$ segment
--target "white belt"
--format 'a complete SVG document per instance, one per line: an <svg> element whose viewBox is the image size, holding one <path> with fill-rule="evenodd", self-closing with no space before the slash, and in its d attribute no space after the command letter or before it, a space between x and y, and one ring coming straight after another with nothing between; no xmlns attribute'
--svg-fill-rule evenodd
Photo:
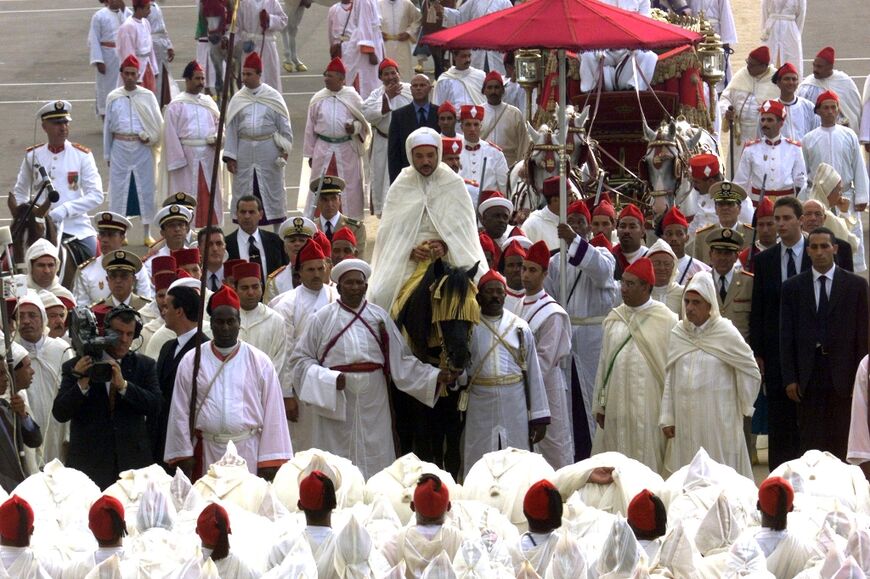
<svg viewBox="0 0 870 579"><path fill-rule="evenodd" d="M602 324L606 316L602 316L580 317L570 317L570 321L573 326L593 326Z"/></svg>
<svg viewBox="0 0 870 579"><path fill-rule="evenodd" d="M263 33L259 33L243 32L243 38L246 40L261 40L264 36L273 40L276 38L274 33L267 33L264 35Z"/></svg>
<svg viewBox="0 0 870 579"><path fill-rule="evenodd" d="M201 435L204 440L220 444L226 444L231 441L235 443L249 439L262 432L262 428L255 428L235 434L214 434L203 432L201 432Z"/></svg>
<svg viewBox="0 0 870 579"><path fill-rule="evenodd" d="M182 145L187 146L207 146L214 143L210 143L205 139L181 139L180 141Z"/></svg>
<svg viewBox="0 0 870 579"><path fill-rule="evenodd" d="M266 141L272 139L272 135L250 136L244 135L240 135L241 140L254 141Z"/></svg>
<svg viewBox="0 0 870 579"><path fill-rule="evenodd" d="M787 21L796 21L796 15L790 14L772 14L767 17L772 20Z"/></svg>

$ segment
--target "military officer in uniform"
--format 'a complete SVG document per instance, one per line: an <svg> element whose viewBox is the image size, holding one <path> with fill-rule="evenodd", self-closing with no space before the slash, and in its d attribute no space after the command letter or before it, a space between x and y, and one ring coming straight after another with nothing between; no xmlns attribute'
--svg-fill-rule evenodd
<svg viewBox="0 0 870 579"><path fill-rule="evenodd" d="M739 253L745 245L745 240L741 234L730 229L720 229L718 235L710 240L710 259L712 268L712 276L717 291L720 313L734 324L745 340L749 340L749 326L752 301L753 275L743 269L738 259Z"/></svg>
<svg viewBox="0 0 870 579"><path fill-rule="evenodd" d="M104 255L101 260L102 266L106 273L110 295L93 304L92 308L103 306L111 309L122 304L129 306L138 311L152 301L133 292L137 274L143 267L140 258L131 252L119 249Z"/></svg>
<svg viewBox="0 0 870 579"><path fill-rule="evenodd" d="M74 289L75 298L78 303L89 304L94 303L110 295L106 272L103 268L101 259L94 257L80 265L76 274ZM123 248L126 243L126 233L132 225L128 219L116 213L105 211L94 217L94 221L98 232L98 240L101 254L106 255ZM145 268L140 268L136 275L135 291L143 297L150 299L154 296Z"/></svg>
<svg viewBox="0 0 870 579"><path fill-rule="evenodd" d="M179 205L189 209L194 216L197 203L195 198L188 194L183 192L177 192L168 196L161 204L161 209L174 205ZM160 250L165 244L165 239L161 238L154 243L150 248L149 255ZM189 230L185 247L189 246L194 242L195 236L193 231Z"/></svg>
<svg viewBox="0 0 870 579"><path fill-rule="evenodd" d="M193 217L193 212L185 206L173 203L163 207L156 215L154 220L159 226L163 238L159 246L155 244L144 258L144 264L150 279L152 258L161 255L171 255L171 251L190 247L190 223Z"/></svg>
<svg viewBox="0 0 870 579"><path fill-rule="evenodd" d="M362 220L353 219L344 215L340 212L341 204L341 195L346 185L344 180L336 176L326 175L310 182L311 191L315 193L320 186L320 192L317 201L319 213L316 224L331 242L334 232L343 227L347 227L356 235L358 255L365 256L366 238L365 226Z"/></svg>
<svg viewBox="0 0 870 579"><path fill-rule="evenodd" d="M19 204L29 201L45 182L43 174L50 179L60 198L52 204L48 214L63 234L63 241L69 248L77 265L95 255L97 247L96 233L87 212L98 207L104 199L102 183L93 155L88 147L68 141L71 106L70 102L58 100L47 103L39 109L37 115L48 138L47 142L28 148L20 169L14 191L15 199ZM39 201L43 202L49 199L48 191L44 191Z"/></svg>
<svg viewBox="0 0 870 579"><path fill-rule="evenodd" d="M727 229L740 234L743 249L751 244L753 230L752 226L739 221L741 206L746 196L745 190L739 186L729 181L721 181L710 186L709 194L714 201L719 224L711 224L697 230L691 248L686 252L710 266L710 242L721 237L722 230Z"/></svg>
<svg viewBox="0 0 870 579"><path fill-rule="evenodd" d="M268 276L263 301L269 305L279 295L295 287L294 276L294 270L296 263L296 256L306 242L312 238L317 230L316 224L310 219L303 217L290 217L282 223L279 229L279 235L284 241L284 247L289 259L289 263L275 270Z"/></svg>

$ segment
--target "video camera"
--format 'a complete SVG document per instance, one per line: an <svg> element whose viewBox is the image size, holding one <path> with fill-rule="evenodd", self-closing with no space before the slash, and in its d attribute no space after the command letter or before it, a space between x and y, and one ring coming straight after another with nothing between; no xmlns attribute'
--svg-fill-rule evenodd
<svg viewBox="0 0 870 579"><path fill-rule="evenodd" d="M95 382L109 382L112 378L112 366L107 362L101 361L103 353L107 348L118 344L119 336L115 331L109 328L105 328L104 335L100 336L95 315L91 310L83 306L77 306L70 313L69 333L71 345L78 356L90 356L95 362L88 372L89 379Z"/></svg>

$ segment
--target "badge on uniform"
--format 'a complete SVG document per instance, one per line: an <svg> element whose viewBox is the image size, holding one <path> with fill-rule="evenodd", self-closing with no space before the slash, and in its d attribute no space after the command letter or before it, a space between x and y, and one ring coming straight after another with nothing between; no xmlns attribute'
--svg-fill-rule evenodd
<svg viewBox="0 0 870 579"><path fill-rule="evenodd" d="M79 182L79 173L76 171L68 172L68 188L72 191L78 190Z"/></svg>
<svg viewBox="0 0 870 579"><path fill-rule="evenodd" d="M104 280L103 282L102 280L98 282L98 286L101 291L104 289Z"/></svg>

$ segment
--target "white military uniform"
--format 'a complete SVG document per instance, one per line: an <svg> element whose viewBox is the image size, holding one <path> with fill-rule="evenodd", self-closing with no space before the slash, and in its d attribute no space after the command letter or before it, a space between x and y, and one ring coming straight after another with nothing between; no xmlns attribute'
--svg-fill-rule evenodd
<svg viewBox="0 0 870 579"><path fill-rule="evenodd" d="M733 183L744 189L752 201L757 204L763 183L767 196L777 197L792 194L800 195L806 184L806 167L799 143L779 136L772 141L768 139L760 139L746 143Z"/></svg>
<svg viewBox="0 0 870 579"><path fill-rule="evenodd" d="M508 174L509 170L505 156L498 146L484 140L474 144L466 142L460 155L461 167L459 174L464 178L480 184L480 190L485 191L489 190L506 191ZM480 181L484 159L486 159L485 183Z"/></svg>
<svg viewBox="0 0 870 579"><path fill-rule="evenodd" d="M74 294L77 304L93 304L107 297L111 294L107 280L107 274L102 265L101 259L94 257L81 264L76 272L74 290ZM136 280L133 292L144 298L152 299L154 294L148 275L148 271L144 267L135 274Z"/></svg>

